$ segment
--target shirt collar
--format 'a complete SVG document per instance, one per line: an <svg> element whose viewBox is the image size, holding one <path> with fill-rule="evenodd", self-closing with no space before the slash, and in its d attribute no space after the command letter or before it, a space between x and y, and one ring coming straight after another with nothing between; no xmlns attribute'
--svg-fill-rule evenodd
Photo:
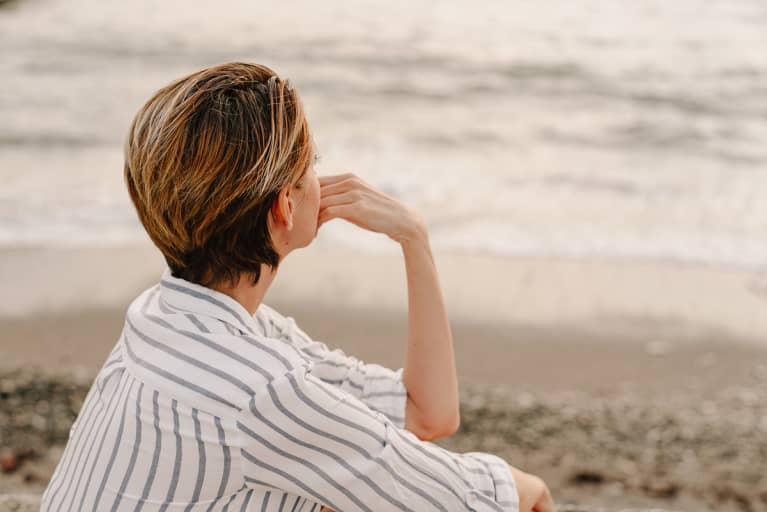
<svg viewBox="0 0 767 512"><path fill-rule="evenodd" d="M258 330L256 319L246 310L244 306L230 296L216 290L173 276L169 267L165 268L160 281L160 293L161 299L174 308L215 318L251 334L256 334Z"/></svg>

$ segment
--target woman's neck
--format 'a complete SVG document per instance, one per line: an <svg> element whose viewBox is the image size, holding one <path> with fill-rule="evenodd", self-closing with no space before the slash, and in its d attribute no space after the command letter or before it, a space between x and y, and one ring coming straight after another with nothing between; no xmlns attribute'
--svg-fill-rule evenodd
<svg viewBox="0 0 767 512"><path fill-rule="evenodd" d="M277 272L277 268L273 269L262 263L260 277L257 283L253 285L248 275L242 274L236 286L232 287L227 283L224 285L212 285L211 288L227 295L231 297L239 303L253 316L256 312L263 299Z"/></svg>

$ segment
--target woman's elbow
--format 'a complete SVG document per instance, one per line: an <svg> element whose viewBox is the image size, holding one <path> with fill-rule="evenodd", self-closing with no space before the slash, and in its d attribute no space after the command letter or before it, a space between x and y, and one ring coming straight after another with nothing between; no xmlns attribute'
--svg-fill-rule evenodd
<svg viewBox="0 0 767 512"><path fill-rule="evenodd" d="M460 426L460 409L457 407L447 414L435 414L435 410L427 411L420 410L409 396L408 398L405 426L407 430L411 431L418 437L423 440L431 440L450 436L457 432Z"/></svg>
<svg viewBox="0 0 767 512"><path fill-rule="evenodd" d="M442 437L447 437L454 434L459 430L460 426L460 414L458 411L445 422L445 426Z"/></svg>
<svg viewBox="0 0 767 512"><path fill-rule="evenodd" d="M457 432L460 426L460 414L455 415L437 422L430 423L421 427L421 432L417 434L420 439L428 441L451 436Z"/></svg>

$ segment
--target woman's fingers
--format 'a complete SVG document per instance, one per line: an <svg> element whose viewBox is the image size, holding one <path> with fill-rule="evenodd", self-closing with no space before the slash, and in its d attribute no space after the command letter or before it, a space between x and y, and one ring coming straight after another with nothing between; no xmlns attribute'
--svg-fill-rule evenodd
<svg viewBox="0 0 767 512"><path fill-rule="evenodd" d="M553 499L547 486L543 480L536 476L525 472L513 466L509 465L512 475L517 486L517 490L519 498L519 508L520 512L556 512Z"/></svg>
<svg viewBox="0 0 767 512"><path fill-rule="evenodd" d="M328 196L322 197L320 203L320 209L330 206L341 204L350 204L362 200L363 196L361 192L357 190L348 191Z"/></svg>
<svg viewBox="0 0 767 512"><path fill-rule="evenodd" d="M326 184L321 183L321 197L332 195L344 192L349 190L361 188L361 184L353 179L349 178Z"/></svg>
<svg viewBox="0 0 767 512"><path fill-rule="evenodd" d="M355 177L354 173L342 173L344 174L329 175L323 176L319 176L320 186L329 185L347 180Z"/></svg>
<svg viewBox="0 0 767 512"><path fill-rule="evenodd" d="M321 197L318 218L318 224L317 229L326 222L335 218L348 216L353 213L349 206L362 199L362 192L358 189L354 189L353 184L360 182L353 173L345 173L336 175L324 176L319 177L321 188Z"/></svg>
<svg viewBox="0 0 767 512"><path fill-rule="evenodd" d="M540 481L542 486L541 490L541 494L535 504L533 508L533 512L556 512L556 508L554 502L547 485L541 479Z"/></svg>
<svg viewBox="0 0 767 512"><path fill-rule="evenodd" d="M321 198L318 219L318 226L321 226L326 221L336 217L340 217L349 216L353 213L351 208L339 208L342 206L350 207L362 199L362 194L357 190L350 190L345 192Z"/></svg>
<svg viewBox="0 0 767 512"><path fill-rule="evenodd" d="M385 234L394 240L399 242L410 233L419 221L411 209L407 208L404 204L367 183L352 173L347 173L320 178L321 191L320 210L318 226L335 217L342 217L346 220L366 230Z"/></svg>
<svg viewBox="0 0 767 512"><path fill-rule="evenodd" d="M553 501L550 496L537 503L533 509L533 512L557 512Z"/></svg>
<svg viewBox="0 0 767 512"><path fill-rule="evenodd" d="M548 492L536 503L533 509L533 512L556 512L556 509L553 500Z"/></svg>
<svg viewBox="0 0 767 512"><path fill-rule="evenodd" d="M331 206L321 209L318 218L318 227L330 220L334 218L343 218L347 216L351 211L351 204L342 204L338 205Z"/></svg>

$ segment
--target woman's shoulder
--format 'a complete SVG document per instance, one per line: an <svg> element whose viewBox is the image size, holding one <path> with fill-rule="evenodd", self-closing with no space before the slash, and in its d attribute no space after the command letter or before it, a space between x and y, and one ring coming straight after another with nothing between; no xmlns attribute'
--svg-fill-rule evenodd
<svg viewBox="0 0 767 512"><path fill-rule="evenodd" d="M286 317L274 307L262 302L257 309L256 314L261 315L265 318L269 318L279 320L284 320Z"/></svg>
<svg viewBox="0 0 767 512"><path fill-rule="evenodd" d="M255 317L257 321L261 322L265 335L280 338L288 328L292 318L281 313L275 308L262 302L259 306L256 311Z"/></svg>

